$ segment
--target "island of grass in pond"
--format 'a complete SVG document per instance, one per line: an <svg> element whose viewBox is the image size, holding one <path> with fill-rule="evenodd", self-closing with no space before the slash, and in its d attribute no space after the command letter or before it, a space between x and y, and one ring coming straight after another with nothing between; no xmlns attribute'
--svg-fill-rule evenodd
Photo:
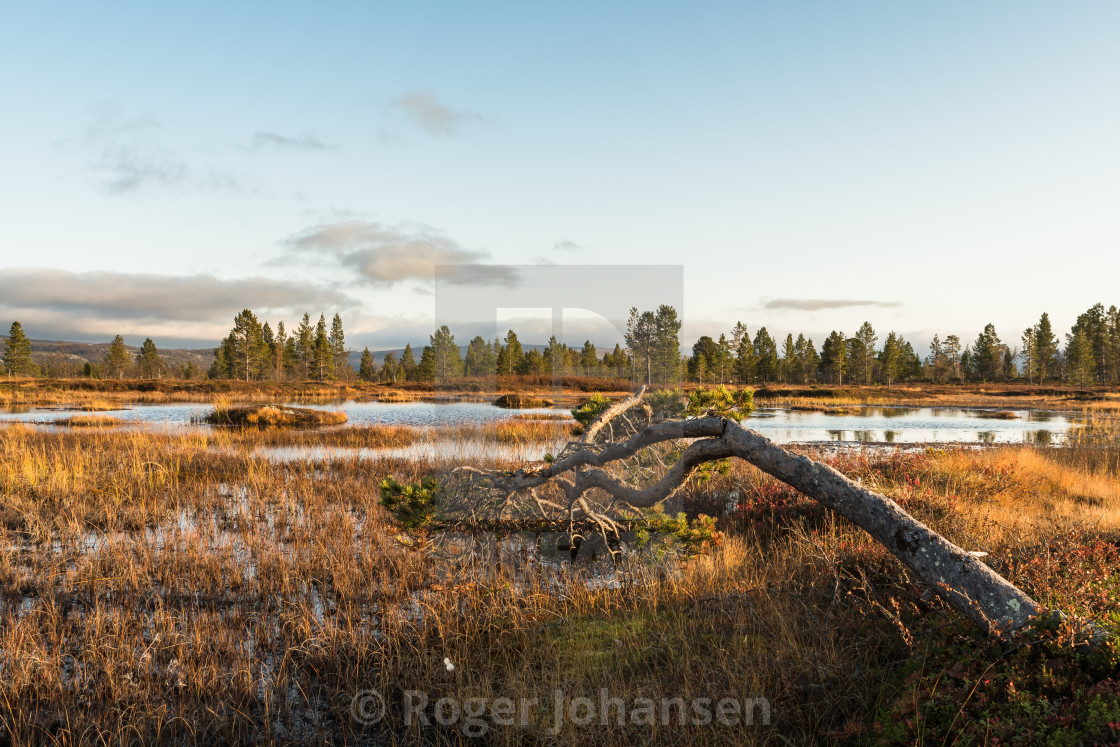
<svg viewBox="0 0 1120 747"><path fill-rule="evenodd" d="M263 406L229 407L217 407L205 416L204 420L207 424L246 427L309 427L345 424L348 418L345 412L274 405Z"/></svg>

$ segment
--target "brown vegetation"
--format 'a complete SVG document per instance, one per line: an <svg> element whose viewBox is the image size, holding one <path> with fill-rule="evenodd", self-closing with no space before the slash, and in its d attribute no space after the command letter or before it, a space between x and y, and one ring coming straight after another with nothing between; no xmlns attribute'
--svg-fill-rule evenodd
<svg viewBox="0 0 1120 747"><path fill-rule="evenodd" d="M266 428L291 427L309 427L345 424L348 418L344 412L276 405L233 407L221 405L205 416L205 422L212 425Z"/></svg>
<svg viewBox="0 0 1120 747"><path fill-rule="evenodd" d="M766 743L830 741L903 743L1006 742L1027 731L1088 743L1115 741L1116 665L1112 658L1085 658L1062 645L1063 629L1038 629L1013 645L988 641L909 580L893 557L853 526L744 463L688 485L682 508L719 517L724 541L714 552L683 565L646 564L617 589L595 584L577 566L550 576L547 567L506 553L498 566L470 553L448 561L415 547L423 533L407 539L378 503L375 486L385 475L409 483L460 463L458 456L420 462L334 459L322 464L272 462L249 451L264 438L361 438L386 444L416 438L417 429L357 428L304 433L223 429L162 433L113 429L54 432L15 424L0 431L0 738L13 741L357 743L361 740L459 742L464 724L405 728L400 707L404 690L419 689L438 697L539 698L538 717L525 728L492 726L489 741ZM1075 434L1070 447L813 453L884 493L958 544L988 554L987 561L1043 604L1114 623L1120 596L1120 465L1116 424L1102 418ZM637 697L766 697L772 705L771 725L694 727L616 725L580 728L569 722L551 736L553 691L597 700L601 688L632 705ZM379 689L391 708L385 720L367 729L350 718L351 697L364 689ZM512 426L565 428L565 423L514 423L492 427L496 438Z"/></svg>

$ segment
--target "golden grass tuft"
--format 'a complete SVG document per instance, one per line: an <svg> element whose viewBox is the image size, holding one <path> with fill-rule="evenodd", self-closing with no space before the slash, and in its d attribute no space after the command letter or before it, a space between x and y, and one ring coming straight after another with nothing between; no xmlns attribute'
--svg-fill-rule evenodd
<svg viewBox="0 0 1120 747"><path fill-rule="evenodd" d="M124 425L126 421L112 416L100 415L76 415L58 419L51 421L52 425L71 427L107 427Z"/></svg>
<svg viewBox="0 0 1120 747"><path fill-rule="evenodd" d="M244 406L239 407L219 406L206 416L205 421L212 425L267 428L296 427L310 427L345 424L348 419L344 412L274 405Z"/></svg>

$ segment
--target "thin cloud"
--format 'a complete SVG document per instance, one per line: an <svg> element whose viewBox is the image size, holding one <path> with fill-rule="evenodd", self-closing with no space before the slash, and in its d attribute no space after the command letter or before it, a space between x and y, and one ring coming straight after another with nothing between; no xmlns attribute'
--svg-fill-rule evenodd
<svg viewBox="0 0 1120 747"><path fill-rule="evenodd" d="M173 150L161 144L160 132L163 128L162 124L149 115L126 117L113 105L101 105L92 111L92 120L80 142L85 148L97 152L91 165L94 171L102 175L100 187L105 193L113 195L130 195L151 190L181 190L185 189L238 191L242 189L241 180L232 174L221 170L193 168Z"/></svg>
<svg viewBox="0 0 1120 747"><path fill-rule="evenodd" d="M106 148L96 166L97 170L106 175L102 182L102 189L109 194L119 195L135 193L150 187L172 188L180 187L188 183L191 177L185 164L161 154L141 153L131 148Z"/></svg>
<svg viewBox="0 0 1120 747"><path fill-rule="evenodd" d="M354 271L363 279L375 284L388 285L409 280L433 280L438 266L441 279L457 284L508 285L517 283L517 271L507 266L482 264L490 255L486 251L466 249L452 239L425 226L407 228L387 226L376 222L354 219L311 227L284 242L295 250L332 255L341 265Z"/></svg>
<svg viewBox="0 0 1120 747"><path fill-rule="evenodd" d="M295 137L291 137L267 131L258 131L253 135L251 148L255 149L272 148L290 150L317 151L326 151L335 150L336 147L323 142L310 133L303 133Z"/></svg>
<svg viewBox="0 0 1120 747"><path fill-rule="evenodd" d="M407 93L395 99L390 105L399 112L411 123L420 129L432 134L449 136L454 134L465 124L484 121L480 115L468 109L454 109L444 104L437 99L433 91L425 89Z"/></svg>
<svg viewBox="0 0 1120 747"><path fill-rule="evenodd" d="M775 299L766 302L763 306L764 309L773 310L787 310L814 311L854 307L868 307L891 308L901 307L903 303L899 302L845 299Z"/></svg>
<svg viewBox="0 0 1120 747"><path fill-rule="evenodd" d="M566 252L581 251L584 247L573 241L566 239L554 243L553 249L557 251Z"/></svg>
<svg viewBox="0 0 1120 747"><path fill-rule="evenodd" d="M38 268L5 268L0 274L0 307L9 316L40 312L68 314L87 322L93 321L139 320L181 322L208 322L230 318L243 308L268 313L330 308L342 309L355 307L355 301L337 291L303 283L256 277L225 280L206 275L179 276L109 272L73 272L65 270Z"/></svg>

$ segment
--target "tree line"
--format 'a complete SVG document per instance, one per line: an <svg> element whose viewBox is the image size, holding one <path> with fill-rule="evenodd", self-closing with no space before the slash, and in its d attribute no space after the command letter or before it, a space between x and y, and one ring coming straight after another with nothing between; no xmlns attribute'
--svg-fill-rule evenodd
<svg viewBox="0 0 1120 747"><path fill-rule="evenodd" d="M317 323L312 327L310 315L305 313L295 330L289 335L282 321L278 322L274 331L267 321L262 323L251 310L245 309L236 316L229 334L214 351L214 361L208 373L209 378L248 381L316 380L323 381L353 379L353 371L349 363L342 320L339 314L335 314L328 331L325 315L321 315Z"/></svg>
<svg viewBox="0 0 1120 747"><path fill-rule="evenodd" d="M882 341L870 322L864 322L851 336L835 329L817 347L812 338L788 333L780 345L762 325L752 335L741 321L717 338L702 336L692 346L691 355L681 355L681 322L675 309L667 304L649 311L630 310L623 348L620 343L601 356L589 339L580 347L571 347L551 336L546 347L525 349L515 331L489 341L478 335L468 343L464 355L447 325L430 336L417 359L410 343L398 357L390 351L378 365L368 347L363 351L357 373L351 369L341 315L335 314L329 327L323 314L314 326L308 313L290 335L281 321L274 328L247 309L238 314L228 336L215 348L209 378L254 381L358 379L369 382L429 381L443 384L462 378L532 375L620 377L643 383L770 383L891 384L902 381L968 381L995 382L1026 379L1029 383L1060 381L1079 386L1120 383L1120 310L1098 303L1079 316L1062 343L1054 332L1047 312L1009 344L1000 338L993 324L987 324L970 346L955 335L935 335L923 359L908 340L891 330ZM191 362L172 371L149 337L133 357L118 334L101 361L85 363L82 375L103 378L197 378L203 373ZM5 346L4 368L10 375L35 376L44 373L32 358L30 343L18 321L12 323Z"/></svg>

